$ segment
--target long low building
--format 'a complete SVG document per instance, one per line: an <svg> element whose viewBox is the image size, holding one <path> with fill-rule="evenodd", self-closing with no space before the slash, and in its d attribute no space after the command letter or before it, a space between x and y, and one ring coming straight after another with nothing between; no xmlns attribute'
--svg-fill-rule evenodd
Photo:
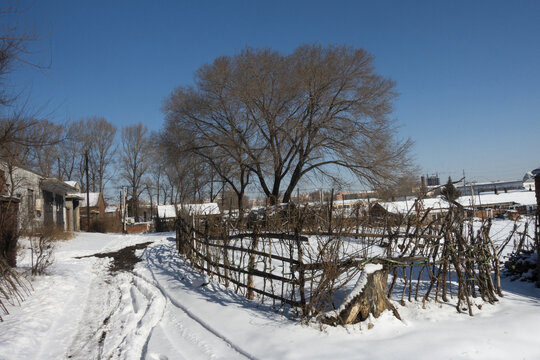
<svg viewBox="0 0 540 360"><path fill-rule="evenodd" d="M522 190L523 191L514 191L498 193L487 193L463 196L457 199L457 202L467 209L482 211L485 216L492 217L496 213L505 210L519 210L520 213L527 214L534 213L537 205L536 201L535 192ZM415 198L412 197L406 201L386 202L379 203L386 211L398 214L415 213ZM423 209L431 208L435 212L447 211L449 204L441 197L427 198L423 200Z"/></svg>
<svg viewBox="0 0 540 360"><path fill-rule="evenodd" d="M191 215L219 215L220 213L219 207L217 203L205 203L201 204L180 204L162 205L158 205L158 217L165 219L175 218L177 211L187 211Z"/></svg>
<svg viewBox="0 0 540 360"><path fill-rule="evenodd" d="M465 186L458 184L455 185L456 189L460 191L463 196L470 195L474 192L474 194L478 194L486 192L506 192L516 190L524 190L524 182L520 180L514 181L500 181L467 183Z"/></svg>

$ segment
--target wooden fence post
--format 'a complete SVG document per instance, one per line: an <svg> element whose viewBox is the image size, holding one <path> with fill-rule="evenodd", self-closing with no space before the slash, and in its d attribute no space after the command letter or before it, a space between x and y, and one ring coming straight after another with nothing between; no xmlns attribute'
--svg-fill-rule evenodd
<svg viewBox="0 0 540 360"><path fill-rule="evenodd" d="M297 252L298 256L297 258L298 262L298 274L299 272L298 278L299 286L300 300L302 312L302 316L307 316L307 310L305 292L305 270L303 264L303 252L302 245L300 240L298 231L297 230L295 235L296 239Z"/></svg>
<svg viewBox="0 0 540 360"><path fill-rule="evenodd" d="M179 230L179 226L180 226L178 217L175 221L176 240L176 249L179 253L180 251L180 244L181 238L180 240L181 233Z"/></svg>
<svg viewBox="0 0 540 360"><path fill-rule="evenodd" d="M248 270L249 274L248 275L248 282L247 286L248 288L247 297L250 301L254 299L254 293L253 289L254 285L254 278L253 271L255 267L255 258L256 256L252 251L249 256ZM256 250L257 249L258 241L257 229L256 226L253 232L252 244L251 248L252 250Z"/></svg>

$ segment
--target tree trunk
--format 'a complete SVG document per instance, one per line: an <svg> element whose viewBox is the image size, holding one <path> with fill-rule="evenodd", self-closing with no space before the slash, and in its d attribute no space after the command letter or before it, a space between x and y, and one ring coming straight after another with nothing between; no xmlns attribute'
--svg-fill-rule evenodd
<svg viewBox="0 0 540 360"><path fill-rule="evenodd" d="M367 264L363 270L355 287L347 297L342 305L334 312L328 313L322 322L334 326L339 325L352 324L364 321L372 314L376 319L384 310L391 310L396 318L401 320L400 316L396 308L392 305L387 296L387 289L388 269L379 264Z"/></svg>
<svg viewBox="0 0 540 360"><path fill-rule="evenodd" d="M243 211L244 213L243 202L244 194L243 189L241 192L237 193L238 209L238 218L239 222L241 222L243 218Z"/></svg>

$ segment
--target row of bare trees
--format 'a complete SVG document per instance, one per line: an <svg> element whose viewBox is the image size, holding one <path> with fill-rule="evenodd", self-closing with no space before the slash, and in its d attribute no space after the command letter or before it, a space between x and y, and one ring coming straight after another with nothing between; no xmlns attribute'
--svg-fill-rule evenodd
<svg viewBox="0 0 540 360"><path fill-rule="evenodd" d="M151 203L212 200L221 192L223 200L226 188L237 196L235 202L241 211L248 186L254 186L265 195L270 203L289 202L300 182L320 175L337 183L343 181L343 170L372 185L379 185L398 180L410 168L409 151L412 141L397 138L395 122L391 119L392 103L396 96L394 81L376 73L373 64L373 56L364 50L345 46L302 45L287 55L268 49L246 49L232 56L222 56L197 70L194 86L180 86L164 101L165 126L159 134L150 134L143 124L127 126L117 135L117 127L101 117L92 116L62 125L30 116L0 114L2 132L7 132L10 127L20 128L27 142L5 140L10 136L15 139L17 135L0 135L2 145L2 159L31 167L48 176L79 181L83 190L105 192L112 179L129 186L136 216L140 196L145 192ZM24 35L2 37L2 56L9 60L0 64L0 78L9 71L11 62L25 52L25 44L33 38ZM86 153L88 157L90 180L85 177ZM39 146L26 146L30 140L40 140ZM9 97L2 97L0 103L9 104Z"/></svg>

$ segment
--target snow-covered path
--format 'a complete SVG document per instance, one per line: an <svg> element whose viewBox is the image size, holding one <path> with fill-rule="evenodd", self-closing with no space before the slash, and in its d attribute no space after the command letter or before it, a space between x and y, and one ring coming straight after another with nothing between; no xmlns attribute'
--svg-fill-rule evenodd
<svg viewBox="0 0 540 360"><path fill-rule="evenodd" d="M430 303L425 311L415 302L399 308L403 323L387 314L373 321L375 327L369 331L365 325L342 328L328 328L322 332L315 326L303 326L280 315L268 306L249 301L210 281L207 277L192 270L176 253L171 235L110 235L81 233L74 239L61 244L56 254L56 262L47 276L36 278L33 291L20 307L10 307L10 313L0 325L0 359L288 359L338 358L343 359L433 358L476 359L540 358L540 350L537 345L540 316L540 291L522 283L506 283L505 297L495 306L486 305L473 318L457 314L451 306ZM149 241L153 242L145 250L136 250L142 261L136 264L133 271L109 272L110 258L77 257L112 251Z"/></svg>
<svg viewBox="0 0 540 360"><path fill-rule="evenodd" d="M153 270L144 263L140 265L132 272L125 271L110 273L108 269L110 260L93 257L75 259L75 256L87 256L95 253L115 250L150 240L164 240L164 236L115 236L80 234L77 239L60 245L56 256L57 260L49 275L36 280L35 290L21 306L11 308L11 314L0 326L0 359L55 359L59 358L80 359L238 359L251 357L182 306L180 302L171 298L166 289L159 285L154 276ZM157 347L159 351L148 351Z"/></svg>

